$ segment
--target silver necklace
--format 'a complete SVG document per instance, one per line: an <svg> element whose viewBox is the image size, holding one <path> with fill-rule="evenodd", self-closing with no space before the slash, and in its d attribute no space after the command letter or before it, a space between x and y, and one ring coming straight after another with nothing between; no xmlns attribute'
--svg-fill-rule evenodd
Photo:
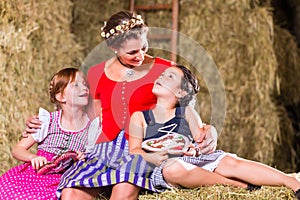
<svg viewBox="0 0 300 200"><path fill-rule="evenodd" d="M126 72L126 74L130 77L134 75L135 74L135 70L133 69L127 69Z"/></svg>
<svg viewBox="0 0 300 200"><path fill-rule="evenodd" d="M127 65L122 62L119 57L120 56L117 56L117 60L121 63L120 64L127 68L126 70L126 74L129 78L130 77L134 76L135 72L134 68L133 70L134 66Z"/></svg>

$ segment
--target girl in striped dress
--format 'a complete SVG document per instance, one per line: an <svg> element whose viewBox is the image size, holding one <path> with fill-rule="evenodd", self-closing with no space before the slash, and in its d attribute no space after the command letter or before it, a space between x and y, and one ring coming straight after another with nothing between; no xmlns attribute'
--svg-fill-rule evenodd
<svg viewBox="0 0 300 200"><path fill-rule="evenodd" d="M88 102L89 91L84 76L80 73L78 69L72 68L65 68L55 74L51 80L49 90L51 102L55 104L58 109L54 112L49 112L40 108L39 114L39 118L43 123L41 128L34 134L30 134L27 138L23 138L13 147L12 152L13 157L25 163L15 167L4 173L0 178L0 195L2 199L18 199L22 200L31 199L36 199L49 200L56 199L55 192L58 184L66 166L55 166L49 163L55 160L58 162L58 155L71 151L68 155L73 155L74 160L80 160L84 159L83 152L87 143L87 134L90 121L84 109ZM28 150L37 142L37 154L33 154Z"/></svg>

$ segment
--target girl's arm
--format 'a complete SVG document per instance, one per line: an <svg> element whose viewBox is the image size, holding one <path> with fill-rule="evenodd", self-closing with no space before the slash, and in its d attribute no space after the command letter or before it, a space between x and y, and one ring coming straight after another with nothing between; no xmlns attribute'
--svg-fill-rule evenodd
<svg viewBox="0 0 300 200"><path fill-rule="evenodd" d="M13 157L21 161L26 162L31 162L31 165L36 169L47 163L47 159L44 157L38 156L28 151L36 142L35 141L31 135L27 135L29 136L26 138L22 138L12 149L12 153Z"/></svg>
<svg viewBox="0 0 300 200"><path fill-rule="evenodd" d="M168 158L167 153L168 152L147 153L142 149L142 143L143 141L146 128L146 123L144 119L142 112L137 112L133 113L130 119L129 130L129 152L132 154L138 154L142 156L146 161L152 163L157 166L159 166L162 162Z"/></svg>
<svg viewBox="0 0 300 200"><path fill-rule="evenodd" d="M194 139L200 149L202 153L206 154L215 151L217 144L218 135L215 128L213 126L209 125L205 125L202 121L197 111L189 106L187 106L186 109L186 119L188 123Z"/></svg>

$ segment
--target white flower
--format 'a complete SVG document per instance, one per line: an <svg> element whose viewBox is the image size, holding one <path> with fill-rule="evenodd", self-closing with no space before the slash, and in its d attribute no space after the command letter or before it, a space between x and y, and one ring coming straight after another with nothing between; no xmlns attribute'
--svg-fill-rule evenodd
<svg viewBox="0 0 300 200"><path fill-rule="evenodd" d="M122 25L118 25L117 27L116 25L116 30L120 31L122 27L120 26Z"/></svg>

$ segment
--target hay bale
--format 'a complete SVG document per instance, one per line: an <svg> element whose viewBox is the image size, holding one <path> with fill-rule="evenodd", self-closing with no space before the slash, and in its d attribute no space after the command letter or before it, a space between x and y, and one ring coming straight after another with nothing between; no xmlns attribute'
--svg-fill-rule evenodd
<svg viewBox="0 0 300 200"><path fill-rule="evenodd" d="M93 48L94 49L101 41L102 43L102 39L100 36L100 29L103 25L105 20L107 20L112 14L121 10L128 9L129 5L129 1L118 1L110 0L106 1L92 0L87 1L77 0L73 0L74 7L73 12L72 31L75 36L75 41L80 44L83 48L84 55L87 56Z"/></svg>
<svg viewBox="0 0 300 200"><path fill-rule="evenodd" d="M71 1L53 1L49 0L43 1L32 0L24 1L13 1L3 0L0 4L0 57L1 61L0 66L0 89L2 93L0 103L0 116L1 120L0 131L0 156L1 164L0 175L18 162L10 156L10 148L18 141L25 126L25 121L26 117L37 113L39 107L41 106L51 111L53 108L49 101L48 92L48 86L51 76L59 69L66 67L78 67L82 59L81 47L75 43L74 38L70 30L70 24L72 21L72 5Z"/></svg>
<svg viewBox="0 0 300 200"><path fill-rule="evenodd" d="M236 153L240 156L270 164L274 163L274 145L278 143L279 131L279 118L276 111L276 105L271 99L274 89L275 75L277 68L277 62L273 47L273 36L274 38L272 16L268 7L260 7L253 1L228 1L226 2L219 0L212 2L208 0L200 1L181 1L180 9L180 31L191 37L202 45L215 62L224 81L226 96L226 118L223 130L219 140L219 148ZM211 111L210 105L211 99L207 89L203 89L199 96L202 119L210 123ZM187 48L180 51L190 51L196 55L198 54L187 47ZM197 62L201 62L201 57L194 56ZM202 81L202 88L207 87Z"/></svg>
<svg viewBox="0 0 300 200"><path fill-rule="evenodd" d="M140 195L139 198L141 200L153 200L157 199L166 200L172 199L179 200L191 199L206 200L206 199L215 200L223 199L230 200L242 199L246 200L269 199L280 199L293 200L293 194L292 190L282 187L263 187L261 190L250 192L244 189L233 187L217 185L213 186L201 187L194 189L180 189L168 190L160 194L156 194ZM105 198L100 198L103 199Z"/></svg>
<svg viewBox="0 0 300 200"><path fill-rule="evenodd" d="M225 85L226 97L226 121L219 142L219 147L227 151L235 152L241 156L274 165L276 157L274 152L280 142L284 133L279 131L281 116L287 116L283 109L273 102L271 96L284 84L276 79L278 64L273 45L274 33L272 17L267 2L263 8L256 3L260 2L253 0L213 1L206 0L202 1L180 1L179 31L187 35L205 47L208 53L216 63ZM91 1L68 1L58 2L29 0L27 3L3 1L0 4L0 16L2 20L0 24L0 71L3 75L1 79L0 88L7 97L0 101L1 108L0 141L2 155L1 160L7 160L9 149L17 140L20 136L20 132L24 129L24 121L26 116L36 113L39 106L53 109L48 102L47 89L50 76L57 70L68 65L80 65L83 60L83 55L87 56L91 50L99 44L99 29L111 14L129 7L129 2L109 0L105 2ZM170 28L171 11L141 12L150 26ZM209 123L211 119L212 112L210 94L205 82L201 80L202 89L199 98L202 118ZM204 63L194 50L187 47L182 49L178 49L179 53L185 51L190 53L197 63ZM162 57L169 58L169 53L154 48L150 53ZM17 162L10 159L1 169L4 171ZM189 64L188 58L180 57L178 63ZM169 49L166 43L159 43L162 49ZM147 4L165 2L159 0L151 2L146 1ZM291 122L287 121L285 127L291 128ZM286 165L282 164L280 168L284 169ZM295 92L289 88L290 94ZM141 0L140 4L145 3Z"/></svg>
<svg viewBox="0 0 300 200"><path fill-rule="evenodd" d="M276 72L278 81L278 90L274 90L274 96L277 102L278 111L280 119L280 130L282 134L280 136L280 144L275 149L276 160L275 161L275 165L282 169L284 162L286 167L290 172L300 166L300 161L296 158L300 151L299 138L300 122L299 124L300 114L299 104L300 100L300 87L299 89L300 81L300 56L295 39L287 30L275 25L274 30L274 48L278 64L278 68Z"/></svg>

